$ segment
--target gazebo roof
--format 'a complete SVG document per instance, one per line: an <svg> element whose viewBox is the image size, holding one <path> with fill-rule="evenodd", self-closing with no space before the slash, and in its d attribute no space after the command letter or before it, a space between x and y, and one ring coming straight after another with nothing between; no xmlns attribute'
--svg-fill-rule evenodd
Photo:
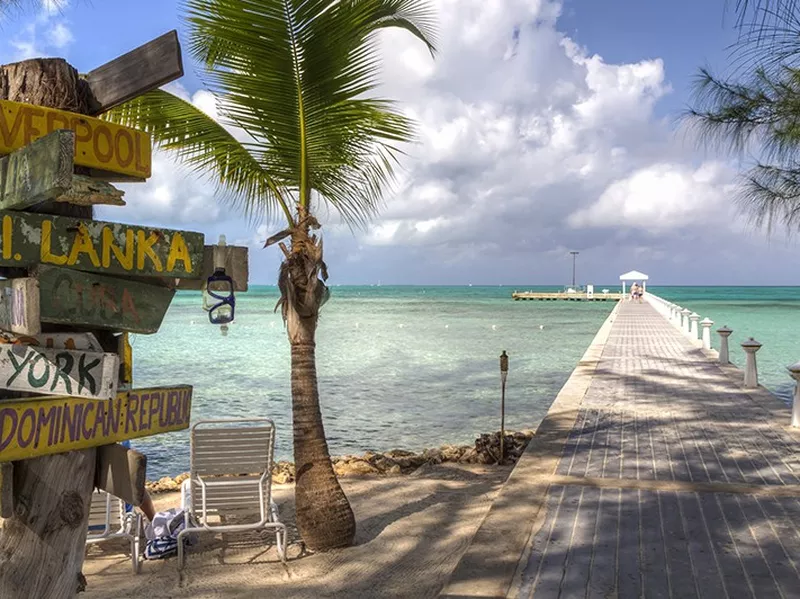
<svg viewBox="0 0 800 599"><path fill-rule="evenodd" d="M622 281L639 280L648 280L649 276L639 271L633 270L624 274L620 275L619 279Z"/></svg>

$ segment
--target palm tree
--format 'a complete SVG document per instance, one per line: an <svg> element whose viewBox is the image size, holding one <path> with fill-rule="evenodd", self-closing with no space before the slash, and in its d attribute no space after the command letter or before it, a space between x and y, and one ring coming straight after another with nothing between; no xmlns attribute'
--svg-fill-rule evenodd
<svg viewBox="0 0 800 599"><path fill-rule="evenodd" d="M333 471L321 418L315 359L315 335L320 309L328 297L327 272L316 212L322 204L333 208L349 225L362 226L376 213L383 192L391 181L400 145L413 139L412 123L387 100L370 97L377 84L380 64L376 35L384 28L404 28L434 52L434 12L426 0L184 0L192 56L204 65L207 84L215 94L221 121L245 131L245 142L189 103L163 90L151 92L116 109L108 118L149 131L159 146L173 151L196 170L213 175L226 199L254 219L281 217L287 226L267 240L265 246L277 244L284 255L278 278L281 309L291 347L291 375L297 523L305 544L314 551L350 545L355 533L354 515Z"/></svg>
<svg viewBox="0 0 800 599"><path fill-rule="evenodd" d="M777 223L786 226L790 231L800 227L800 67L800 17L796 0L737 0L736 7L740 37L733 49L732 73L726 77L718 77L707 69L700 69L695 82L695 106L684 115L700 134L704 142L730 150L734 153L756 156L745 177L738 199L741 208L750 214L758 227L765 224L769 232Z"/></svg>

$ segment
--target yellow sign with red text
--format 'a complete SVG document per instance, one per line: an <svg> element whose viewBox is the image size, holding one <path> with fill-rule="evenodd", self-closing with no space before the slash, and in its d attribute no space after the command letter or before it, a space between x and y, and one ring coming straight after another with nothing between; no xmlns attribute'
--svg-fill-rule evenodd
<svg viewBox="0 0 800 599"><path fill-rule="evenodd" d="M22 103L0 99L0 155L9 154L58 129L68 129L75 132L75 164L81 166L117 173L144 180L151 176L151 138L147 133L84 115Z"/></svg>

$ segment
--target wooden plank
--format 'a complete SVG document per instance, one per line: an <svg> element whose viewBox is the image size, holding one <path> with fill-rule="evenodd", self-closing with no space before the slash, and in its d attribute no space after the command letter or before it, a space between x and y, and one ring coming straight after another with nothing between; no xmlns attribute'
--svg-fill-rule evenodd
<svg viewBox="0 0 800 599"><path fill-rule="evenodd" d="M14 511L13 488L13 464L10 462L0 463L0 518L8 518L12 517Z"/></svg>
<svg viewBox="0 0 800 599"><path fill-rule="evenodd" d="M42 322L68 324L140 333L155 333L159 328L174 295L174 289L142 282L83 272L69 269L42 265L35 270L40 286L40 317Z"/></svg>
<svg viewBox="0 0 800 599"><path fill-rule="evenodd" d="M105 399L113 398L117 391L119 357L113 353L104 353L59 349L45 349L27 345L1 345L0 350L0 388L37 394Z"/></svg>
<svg viewBox="0 0 800 599"><path fill-rule="evenodd" d="M147 457L138 451L123 446L119 444L112 444L99 447L97 453L97 467L95 473L95 486L100 489L122 499L131 505L138 506L144 501L145 493L146 471Z"/></svg>
<svg viewBox="0 0 800 599"><path fill-rule="evenodd" d="M40 263L73 268L85 271L117 274L174 278L198 278L201 274L204 236L199 233L162 229L25 212L0 211L0 266L31 268Z"/></svg>
<svg viewBox="0 0 800 599"><path fill-rule="evenodd" d="M165 34L93 70L85 76L96 102L92 103L91 114L95 115L105 112L118 105L179 78L184 75L180 46L176 29Z"/></svg>
<svg viewBox="0 0 800 599"><path fill-rule="evenodd" d="M200 279L188 279L184 278L176 280L176 288L182 290L202 290L208 277L213 274L215 267L214 251L222 250L224 267L227 274L234 280L234 291L248 291L249 268L248 257L249 251L247 247L237 246L228 246L222 247L210 245L204 246L204 252Z"/></svg>
<svg viewBox="0 0 800 599"><path fill-rule="evenodd" d="M27 277L4 280L0 280L0 330L23 335L36 335L40 333L39 284L35 278Z"/></svg>
<svg viewBox="0 0 800 599"><path fill-rule="evenodd" d="M132 347L129 340L129 333L125 332L119 336L118 349L117 353L120 357L120 385L127 389L132 387L133 383L133 364Z"/></svg>
<svg viewBox="0 0 800 599"><path fill-rule="evenodd" d="M24 335L16 335L6 332L0 331L0 347L4 344L21 344L53 349L83 350L87 351L100 352L104 351L97 339L93 334L72 332L66 333L41 333L37 335L28 336Z"/></svg>
<svg viewBox="0 0 800 599"><path fill-rule="evenodd" d="M124 440L154 435L188 428L190 421L192 386L175 386L119 392L114 399L108 400L62 397L41 397L0 401L0 462L12 461L110 444Z"/></svg>
<svg viewBox="0 0 800 599"><path fill-rule="evenodd" d="M71 187L74 167L74 153L75 135L73 131L61 129L53 132L23 147L0 159L0 209L15 209L19 210L51 200L65 193Z"/></svg>
<svg viewBox="0 0 800 599"><path fill-rule="evenodd" d="M75 164L105 171L143 179L150 178L152 161L152 144L150 136L146 133L91 117L70 112L6 100L0 100L0 155L9 154L58 129L69 129L75 132Z"/></svg>
<svg viewBox="0 0 800 599"><path fill-rule="evenodd" d="M55 202L63 202L84 206L105 205L123 206L127 203L122 199L124 195L124 191L117 189L110 184L103 181L99 181L87 176L79 175L73 175L71 186L63 193L55 198Z"/></svg>

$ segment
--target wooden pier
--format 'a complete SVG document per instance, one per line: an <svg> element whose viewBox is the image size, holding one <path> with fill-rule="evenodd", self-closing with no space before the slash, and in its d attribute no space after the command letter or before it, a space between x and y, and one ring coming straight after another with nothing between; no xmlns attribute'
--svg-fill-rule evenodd
<svg viewBox="0 0 800 599"><path fill-rule="evenodd" d="M585 292L577 292L573 293L561 292L514 292L511 297L516 301L524 300L545 301L620 301L624 296L620 293L594 293L590 295Z"/></svg>
<svg viewBox="0 0 800 599"><path fill-rule="evenodd" d="M619 302L556 399L460 561L441 597L526 598L619 597L800 598L800 429L790 427L790 409L764 388L744 388L742 370L716 363L714 352L701 349L648 303Z"/></svg>

